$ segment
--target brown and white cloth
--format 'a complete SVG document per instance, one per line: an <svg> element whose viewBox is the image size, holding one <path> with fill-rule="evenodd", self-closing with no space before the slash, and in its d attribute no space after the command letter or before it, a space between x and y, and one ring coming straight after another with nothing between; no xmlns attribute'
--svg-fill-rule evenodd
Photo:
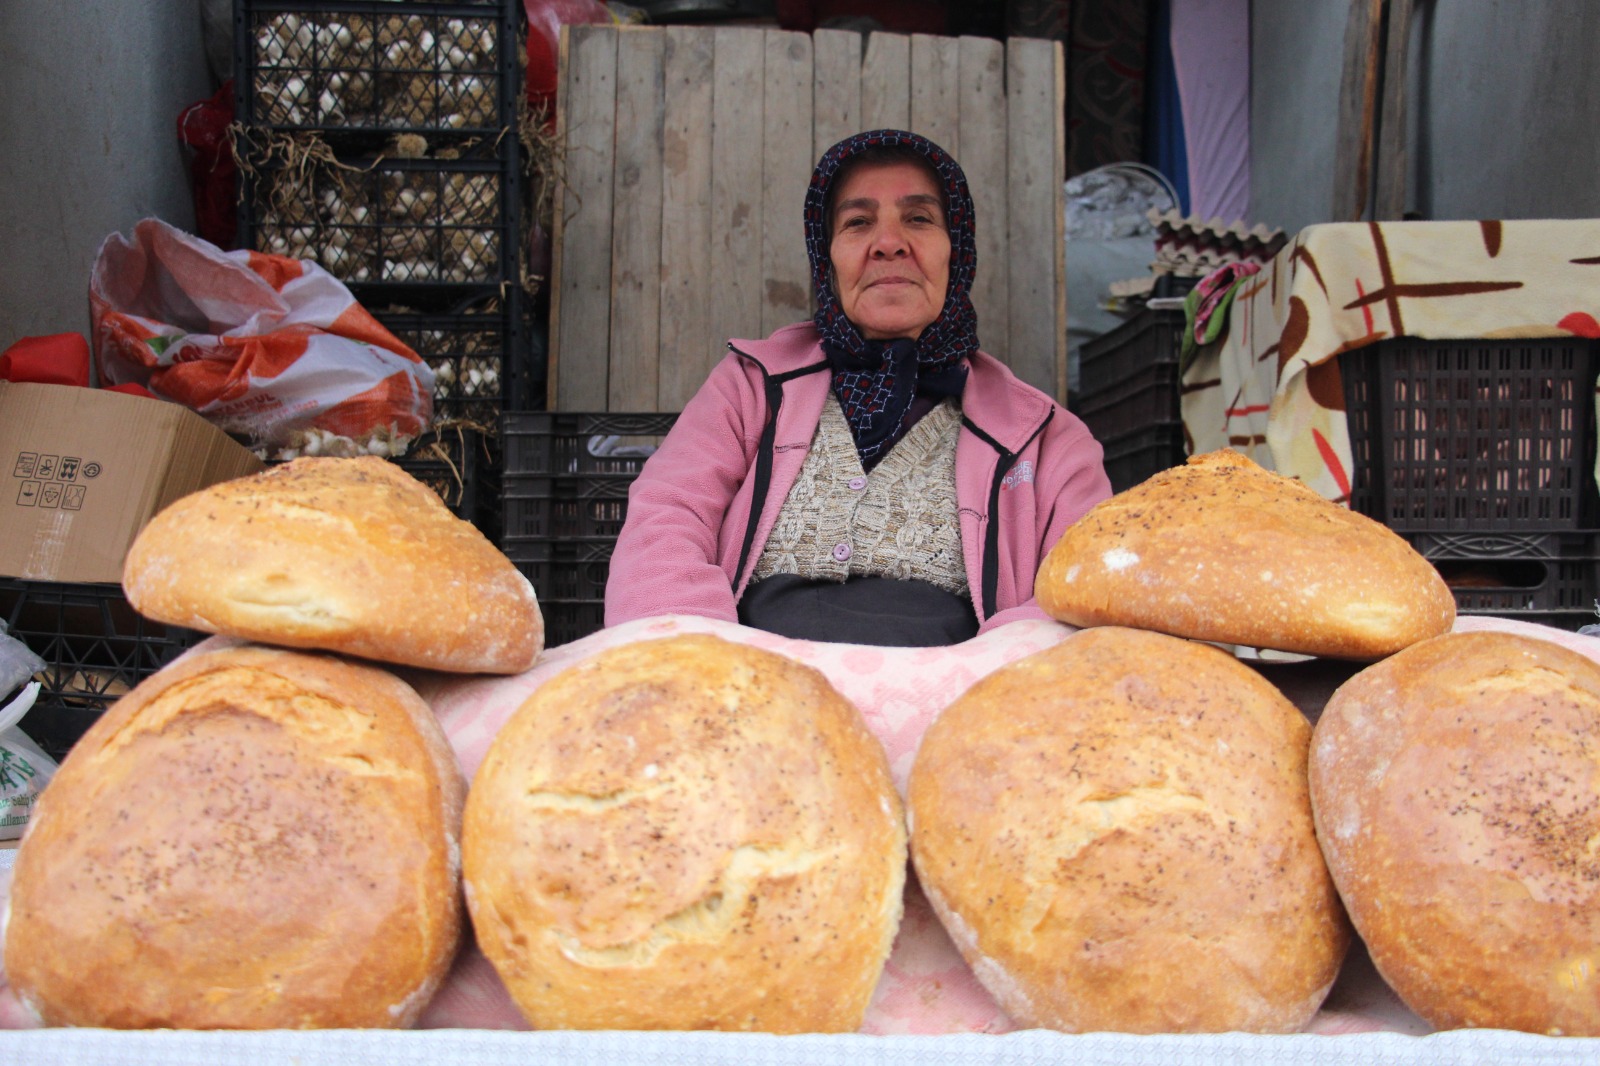
<svg viewBox="0 0 1600 1066"><path fill-rule="evenodd" d="M1600 220L1326 223L1305 228L1234 295L1226 339L1201 350L1182 376L1182 417L1195 454L1230 446L1267 468L1298 478L1327 498L1344 502L1350 493L1352 459L1338 359L1341 353L1401 335L1438 340L1600 335Z"/></svg>

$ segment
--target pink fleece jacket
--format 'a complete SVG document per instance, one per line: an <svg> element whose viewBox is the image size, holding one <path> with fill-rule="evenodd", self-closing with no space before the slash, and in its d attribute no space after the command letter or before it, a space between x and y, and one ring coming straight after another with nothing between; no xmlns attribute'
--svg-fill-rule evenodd
<svg viewBox="0 0 1600 1066"><path fill-rule="evenodd" d="M630 489L628 516L615 546L606 593L606 626L655 615L680 613L737 621L736 604L809 449L832 383L817 333L809 322L784 327L765 340L731 340L729 354L712 372ZM975 354L962 397L963 423L957 447L955 472L961 537L967 573L981 633L1011 621L1045 617L1033 598L1034 577L1045 555L1067 527L1111 493L1100 446L1081 422L986 353Z"/></svg>

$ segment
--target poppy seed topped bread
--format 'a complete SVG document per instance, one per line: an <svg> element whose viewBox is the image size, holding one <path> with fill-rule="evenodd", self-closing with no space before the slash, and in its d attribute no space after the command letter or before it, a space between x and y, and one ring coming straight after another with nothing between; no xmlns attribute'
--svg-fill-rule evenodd
<svg viewBox="0 0 1600 1066"><path fill-rule="evenodd" d="M38 803L16 860L4 937L5 977L44 1024L122 1028L241 1029L408 1027L415 1022L452 965L463 929L458 846L465 783L442 728L418 694L386 670L328 655L246 645L192 654L149 677L107 711L73 747Z"/></svg>
<svg viewBox="0 0 1600 1066"><path fill-rule="evenodd" d="M466 894L479 943L528 1021L540 1029L709 1029L778 1032L851 1032L859 1029L898 928L906 866L904 821L885 755L858 712L818 671L772 652L703 634L630 643L595 655L547 679L499 730L473 780L463 837Z"/></svg>
<svg viewBox="0 0 1600 1066"><path fill-rule="evenodd" d="M1269 472L1237 452L1221 451L1197 456L1093 507L1051 549L1036 578L1038 605L1055 619L1083 627L1123 625L1208 641L1338 658L1377 659L1450 629L1455 617L1455 599L1436 569L1401 537L1373 520L1327 500L1295 480Z"/></svg>
<svg viewBox="0 0 1600 1066"><path fill-rule="evenodd" d="M516 673L531 667L544 647L543 620L532 585L505 556L470 523L455 517L434 492L393 463L377 457L298 459L253 476L221 483L177 500L148 523L131 546L124 565L123 590L137 611L160 622L272 644L333 651L402 665L457 672Z"/></svg>
<svg viewBox="0 0 1600 1066"><path fill-rule="evenodd" d="M1319 839L1335 882L1378 970L1407 1006L1436 1028L1514 1029L1553 1035L1600 1036L1600 678L1600 666L1584 654L1542 639L1502 632L1454 633L1424 642L1368 667L1336 690L1316 724L1308 777Z"/></svg>
<svg viewBox="0 0 1600 1066"><path fill-rule="evenodd" d="M1310 727L1299 712L1251 668L1212 646L1118 626L1083 631L987 675L944 711L924 736L912 769L908 797L915 868L931 903L978 978L1018 1024L1076 1032L1295 1032L1313 1018L1338 973L1350 934L1314 836L1305 772Z"/></svg>

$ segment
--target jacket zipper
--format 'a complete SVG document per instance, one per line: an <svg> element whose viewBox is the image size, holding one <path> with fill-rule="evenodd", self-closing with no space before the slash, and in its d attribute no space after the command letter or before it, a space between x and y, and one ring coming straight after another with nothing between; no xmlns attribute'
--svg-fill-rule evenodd
<svg viewBox="0 0 1600 1066"><path fill-rule="evenodd" d="M790 380L828 367L825 361L773 376L761 362L730 343L727 348L758 368L762 375L767 406L766 420L758 446L751 505L733 585L735 592L741 587L745 576L759 522L770 487L775 446L776 421L783 401L783 385Z"/></svg>
<svg viewBox="0 0 1600 1066"><path fill-rule="evenodd" d="M1055 415L1053 406L1017 452L1008 451L1000 443L963 415L963 425L995 450L998 456L991 483L982 567L982 611L984 620L994 616L998 589L999 553L999 496L1005 475L1017 458L1043 431Z"/></svg>

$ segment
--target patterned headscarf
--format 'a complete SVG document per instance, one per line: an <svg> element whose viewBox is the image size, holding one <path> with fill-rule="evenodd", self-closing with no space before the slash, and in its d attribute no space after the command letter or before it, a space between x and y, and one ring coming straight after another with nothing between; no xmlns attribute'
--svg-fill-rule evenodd
<svg viewBox="0 0 1600 1066"><path fill-rule="evenodd" d="M977 350L976 315L969 297L975 270L974 211L965 176L956 161L930 140L903 130L874 130L849 137L828 149L817 165L805 199L805 233L817 303L814 320L833 369L833 385L855 439L863 463L869 465L893 444L919 387L939 395L959 395L966 379L967 357ZM942 183L951 244L948 288L940 315L915 339L867 340L846 316L831 285L831 225L826 210L829 191L843 163L874 146L905 146L924 156Z"/></svg>

